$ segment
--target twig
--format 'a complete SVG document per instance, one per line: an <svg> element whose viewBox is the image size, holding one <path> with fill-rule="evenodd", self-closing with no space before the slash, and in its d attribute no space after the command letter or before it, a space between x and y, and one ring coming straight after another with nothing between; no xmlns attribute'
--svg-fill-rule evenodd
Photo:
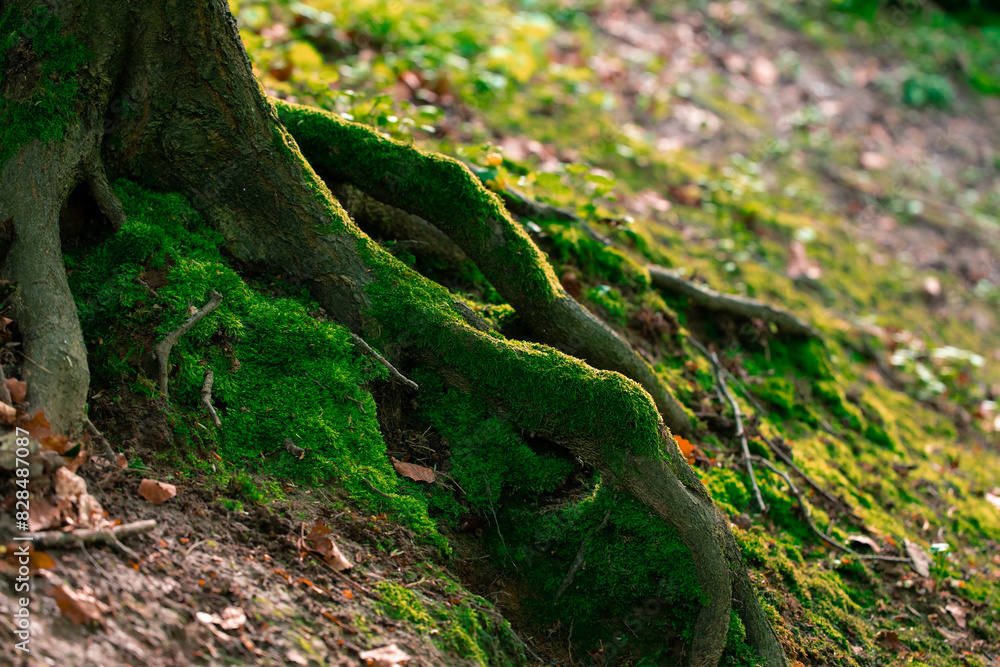
<svg viewBox="0 0 1000 667"><path fill-rule="evenodd" d="M359 400L344 394L342 397L357 404L361 410L363 414L368 415L363 402Z"/></svg>
<svg viewBox="0 0 1000 667"><path fill-rule="evenodd" d="M810 512L804 500L802 493L795 485L788 474L778 468L768 460L762 457L752 456L753 460L760 463L784 479L795 496L809 526L823 541L834 547L861 559L885 561L890 562L912 562L911 558L861 554L842 544L818 528L813 520Z"/></svg>
<svg viewBox="0 0 1000 667"><path fill-rule="evenodd" d="M369 480L365 477L361 477L371 489L378 494L389 500L393 500L393 498L388 494L384 492L379 489Z"/></svg>
<svg viewBox="0 0 1000 667"><path fill-rule="evenodd" d="M221 304L222 296L216 290L210 290L209 295L210 301L203 307L192 315L179 327L165 337L154 349L154 355L159 363L159 390L164 397L168 397L168 369L170 351L180 337L188 331L199 321L214 310Z"/></svg>
<svg viewBox="0 0 1000 667"><path fill-rule="evenodd" d="M588 545L594 533L603 529L606 525L610 516L610 510L608 510L601 523L596 530L591 530L584 539L578 551L570 568L556 592L554 599L554 603L558 601L572 583L575 576L582 567Z"/></svg>
<svg viewBox="0 0 1000 667"><path fill-rule="evenodd" d="M755 499L761 512L766 512L767 508L762 498L751 461L747 437L744 429L741 411L736 401L730 392L724 375L724 371L715 352L710 352L709 357L714 367L716 380L732 410L736 424L736 435L739 439Z"/></svg>
<svg viewBox="0 0 1000 667"><path fill-rule="evenodd" d="M25 359L39 368L43 371L49 374L52 374L52 372L44 366L35 361L19 349L14 350L19 354Z"/></svg>
<svg viewBox="0 0 1000 667"><path fill-rule="evenodd" d="M818 337L818 331L792 314L759 301L738 295L724 294L710 288L696 284L683 278L673 271L654 265L648 265L648 269L654 286L658 288L687 296L691 303L708 309L726 312L748 319L757 318L769 323L774 323L784 334Z"/></svg>
<svg viewBox="0 0 1000 667"><path fill-rule="evenodd" d="M105 544L117 547L138 562L140 559L136 553L121 543L118 539L147 532L156 527L156 520L144 520L100 530L88 529L81 529L69 532L51 531L29 534L28 536L33 542L36 547L71 547L80 544Z"/></svg>
<svg viewBox="0 0 1000 667"><path fill-rule="evenodd" d="M6 383L6 378L1 364L0 367L0 400L13 407L13 401Z"/></svg>
<svg viewBox="0 0 1000 667"><path fill-rule="evenodd" d="M214 373L210 368L206 373L201 393L201 402L206 411L212 419L213 422L216 427L221 427L221 421L212 403L212 389L214 382Z"/></svg>
<svg viewBox="0 0 1000 667"><path fill-rule="evenodd" d="M388 361L373 349L359 336L352 332L351 335L355 342L363 349L374 357L390 371L391 375L399 381L415 390L419 389L418 385L404 376Z"/></svg>
<svg viewBox="0 0 1000 667"><path fill-rule="evenodd" d="M201 545L206 543L208 541L205 539L200 539L191 545L185 552L184 557L182 560L186 560L195 549Z"/></svg>
<svg viewBox="0 0 1000 667"><path fill-rule="evenodd" d="M778 457L797 475L808 485L821 495L829 502L835 506L840 508L840 510L855 520L861 520L844 501L824 489L814 480L797 466L792 460L788 453L781 447L762 434L759 434L761 438Z"/></svg>
<svg viewBox="0 0 1000 667"><path fill-rule="evenodd" d="M499 536L505 552L516 570L518 569L512 558L508 549L501 531L498 519L494 508L490 486L485 474L483 474L484 480L486 484L486 488L490 505L491 511L493 515L498 534Z"/></svg>
<svg viewBox="0 0 1000 667"><path fill-rule="evenodd" d="M89 418L85 418L84 425L86 430L102 448L102 456L108 459L108 462L113 465L117 463L117 454L103 435L96 427Z"/></svg>

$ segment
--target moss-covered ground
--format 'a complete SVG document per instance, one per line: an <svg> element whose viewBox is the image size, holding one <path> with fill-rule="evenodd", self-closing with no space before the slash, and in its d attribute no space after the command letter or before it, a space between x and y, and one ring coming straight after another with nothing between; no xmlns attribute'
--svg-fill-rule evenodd
<svg viewBox="0 0 1000 667"><path fill-rule="evenodd" d="M797 71L827 66L835 83L863 67L844 52L882 49L872 94L885 113L918 130L945 118L997 128L983 112L997 72L987 35L931 12L909 16L911 31L876 40L883 15L852 6L833 12L817 3L762 3L762 17L736 13L737 2L624 9L639 37L617 32L614 13L586 3L311 2L231 2L259 78L271 95L321 107L469 164L495 191L510 186L575 213L587 224L540 216L522 221L566 288L640 349L700 421L690 460L733 526L761 598L793 660L808 665L988 665L1000 653L1000 462L995 417L999 392L996 252L980 276L913 258L914 246L890 247L864 220L892 219L899 230L961 229L975 240L959 248L993 243L1000 193L994 185L1000 163L981 162L954 139L942 173L902 164L887 170L856 170L857 151L864 147L812 104L797 106L780 132L767 116L766 91L749 89L702 48L668 53L640 47L643 39L683 39L669 19L736 52L770 40L790 55L774 59L781 77L805 87ZM67 265L91 354L93 389L104 415L152 404L170 429L169 447L140 452L145 464L212 488L231 511L277 502L291 485L336 490L340 500L404 525L474 594L475 609L442 605L399 583L378 583L380 613L409 625L453 657L481 664L518 664L518 640L492 642L515 632L546 664L671 665L690 637L699 592L688 554L671 531L564 450L517 428L483 402L446 386L429 368L406 369L422 389L404 396L299 287L274 276L240 277L187 201L121 181L115 185L130 221L118 234L68 247ZM785 445L799 468L852 509L852 517L794 478L818 527L861 553L902 557L915 548L930 558L929 577L903 563L875 561L833 548L810 530L785 479L762 467L756 470L767 513L755 507L727 404L718 399L712 367L688 339L714 346L731 373L754 453L786 468L764 440ZM694 308L685 299L652 289L646 263L673 267L724 292L742 293L789 309L821 330L819 341L784 340L765 326ZM474 267L444 267L416 251L406 257L412 268L442 283L484 316L499 337L524 338L526 328ZM222 305L182 338L171 355L170 403L158 400L152 346L204 303L212 288L223 294ZM733 130L728 137L673 125L679 107L700 109ZM755 664L735 615L724 660L730 665ZM437 470L433 486L407 480L395 472L389 456ZM214 398L223 426L214 428L198 406L207 369L215 373ZM821 271L818 277L788 275L789 253L795 243ZM681 58L695 73L655 85L661 71ZM671 150L661 126L702 139ZM512 628L476 610L495 608L511 620ZM945 202L949 220L929 219L938 202ZM931 276L938 282L943 301L922 287ZM935 60L920 44L943 38ZM391 553L398 545L389 538L371 546ZM287 438L306 452L299 458L283 446Z"/></svg>

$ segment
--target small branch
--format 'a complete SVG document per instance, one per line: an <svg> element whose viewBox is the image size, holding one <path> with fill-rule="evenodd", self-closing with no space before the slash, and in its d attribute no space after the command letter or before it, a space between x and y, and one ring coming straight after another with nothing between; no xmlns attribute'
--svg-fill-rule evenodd
<svg viewBox="0 0 1000 667"><path fill-rule="evenodd" d="M555 595L554 602L558 601L572 583L575 576L582 567L584 562L586 551L593 534L602 530L606 525L610 516L610 510L608 510L603 520L596 530L590 530L584 539L579 549L569 570L560 585Z"/></svg>
<svg viewBox="0 0 1000 667"><path fill-rule="evenodd" d="M168 397L168 380L169 358L170 351L180 337L188 331L199 321L214 310L221 304L222 296L216 290L210 290L209 295L210 301L202 308L194 313L188 320L158 343L154 350L154 354L159 364L159 384L160 392L164 397Z"/></svg>
<svg viewBox="0 0 1000 667"><path fill-rule="evenodd" d="M212 389L214 382L214 373L210 368L206 373L201 393L201 402L206 411L212 419L213 422L216 427L221 427L221 421L212 403Z"/></svg>
<svg viewBox="0 0 1000 667"><path fill-rule="evenodd" d="M85 418L84 425L87 431L101 447L103 457L108 459L110 464L115 465L117 460L117 454L103 435L96 427L89 418Z"/></svg>
<svg viewBox="0 0 1000 667"><path fill-rule="evenodd" d="M359 400L344 394L342 397L357 404L362 412L362 413L368 415L363 402Z"/></svg>
<svg viewBox="0 0 1000 667"><path fill-rule="evenodd" d="M120 542L120 538L124 538L139 534L148 532L156 526L156 520L143 520L102 530L82 529L69 532L52 531L29 534L25 536L31 539L35 547L57 548L62 547L71 547L83 544L105 544L116 547L137 561L141 560L136 553Z"/></svg>
<svg viewBox="0 0 1000 667"><path fill-rule="evenodd" d="M365 481L368 486L375 492L381 496L389 500L393 500L393 498L388 494L384 492L379 489L368 479L363 477L363 481Z"/></svg>
<svg viewBox="0 0 1000 667"><path fill-rule="evenodd" d="M93 163L88 183L91 192L100 210L108 218L116 232L120 231L127 219L120 201L110 184L107 177L102 160L98 157Z"/></svg>
<svg viewBox="0 0 1000 667"><path fill-rule="evenodd" d="M356 343L388 369L393 377L399 381L415 390L419 389L418 385L404 376L396 369L387 360L374 350L360 337L352 332L351 335Z"/></svg>
<svg viewBox="0 0 1000 667"><path fill-rule="evenodd" d="M860 519L844 501L824 489L814 480L797 466L792 460L790 455L782 448L761 433L760 437L779 458L813 489L833 505L852 518L860 521Z"/></svg>
<svg viewBox="0 0 1000 667"><path fill-rule="evenodd" d="M748 319L757 318L776 325L784 334L818 337L818 331L792 314L762 302L738 295L724 294L710 288L696 284L681 277L674 272L656 265L648 265L648 269L654 286L658 288L687 296L691 303L708 309L725 312Z"/></svg>
<svg viewBox="0 0 1000 667"><path fill-rule="evenodd" d="M505 552L516 570L518 569L512 558L508 549L501 531L499 523L492 500L492 496L488 480L485 474L483 475L492 514L493 515L497 530L499 536Z"/></svg>
<svg viewBox="0 0 1000 667"><path fill-rule="evenodd" d="M789 486L803 512L805 518L810 528L825 542L834 547L861 559L891 562L912 562L911 558L884 556L861 554L842 544L818 528L812 518L801 492L794 484L788 474L778 468L768 460L762 457L752 456L752 458L783 478Z"/></svg>
<svg viewBox="0 0 1000 667"><path fill-rule="evenodd" d="M715 371L716 380L733 412L736 425L736 435L739 439L755 499L761 512L766 512L767 508L762 498L751 461L747 437L744 429L741 411L736 401L730 392L724 374L724 370L715 353L710 351L709 356Z"/></svg>

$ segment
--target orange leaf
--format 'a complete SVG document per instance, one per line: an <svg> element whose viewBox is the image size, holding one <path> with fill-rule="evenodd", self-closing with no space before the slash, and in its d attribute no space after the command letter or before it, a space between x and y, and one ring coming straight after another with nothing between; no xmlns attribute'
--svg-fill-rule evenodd
<svg viewBox="0 0 1000 667"><path fill-rule="evenodd" d="M26 397L27 383L13 378L6 378L5 383L8 390L14 403L22 403Z"/></svg>
<svg viewBox="0 0 1000 667"><path fill-rule="evenodd" d="M176 495L177 491L174 485L150 479L143 479L140 484L138 491L141 496L149 502L155 504L161 504L165 502Z"/></svg>
<svg viewBox="0 0 1000 667"><path fill-rule="evenodd" d="M430 468L413 464L405 463L392 456L391 460L396 471L403 476L416 481L435 482L435 472Z"/></svg>
<svg viewBox="0 0 1000 667"><path fill-rule="evenodd" d="M42 409L30 416L22 416L18 424L23 429L28 431L32 438L39 439L53 435L49 423L45 417Z"/></svg>
<svg viewBox="0 0 1000 667"><path fill-rule="evenodd" d="M51 593L56 600L59 608L66 617L75 624L79 625L89 622L95 622L104 625L104 614L109 611L108 607L84 589L80 591L75 591L64 584L53 588Z"/></svg>

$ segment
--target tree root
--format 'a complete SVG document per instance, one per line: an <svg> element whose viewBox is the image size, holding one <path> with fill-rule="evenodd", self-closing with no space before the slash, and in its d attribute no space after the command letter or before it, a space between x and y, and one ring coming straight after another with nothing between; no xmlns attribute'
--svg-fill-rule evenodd
<svg viewBox="0 0 1000 667"><path fill-rule="evenodd" d="M564 594L583 565L586 551L593 533L601 531L606 525L610 516L610 510L608 510L599 526L596 530L592 530L583 541L572 563L570 568L556 592L554 598L554 602L558 602L559 598Z"/></svg>
<svg viewBox="0 0 1000 667"><path fill-rule="evenodd" d="M172 348L181 336L191 329L195 324L218 307L221 303L222 295L212 289L209 293L209 302L199 310L192 315L179 327L170 333L155 346L154 355L158 362L159 368L159 388L163 397L168 397L168 385L169 355Z"/></svg>
<svg viewBox="0 0 1000 667"><path fill-rule="evenodd" d="M667 386L626 341L567 294L542 253L519 224L514 221L495 194L487 190L464 165L446 156L427 154L411 146L384 138L377 132L324 111L275 101L278 114L311 164L329 178L350 183L376 200L420 217L435 226L465 252L541 341L582 358L595 367L616 371L638 382L649 392L671 430L680 434L690 434L693 429L692 419Z"/></svg>
<svg viewBox="0 0 1000 667"><path fill-rule="evenodd" d="M114 465L117 460L117 454L102 433L96 427L89 418L85 418L84 425L86 430L102 449L101 455L108 460L110 464Z"/></svg>
<svg viewBox="0 0 1000 667"><path fill-rule="evenodd" d="M214 382L214 373L210 368L206 373L201 393L201 404L212 420L213 424L217 427L221 426L221 421L212 403L212 390Z"/></svg>
<svg viewBox="0 0 1000 667"><path fill-rule="evenodd" d="M401 383L415 390L420 389L416 383L402 375L392 364L373 349L359 336L352 332L351 335L356 344L373 357L389 370L392 377Z"/></svg>
<svg viewBox="0 0 1000 667"><path fill-rule="evenodd" d="M99 156L94 159L88 180L90 191L102 213L109 219L115 232L120 231L123 225L127 220L121 203L111 186L107 177L103 162Z"/></svg>
<svg viewBox="0 0 1000 667"><path fill-rule="evenodd" d="M684 279L669 269L654 265L648 266L653 285L661 289L686 296L692 304L708 309L727 313L746 319L760 319L766 322L775 324L779 331L786 335L795 335L811 337L819 337L818 331L788 312L759 301L737 295L728 295Z"/></svg>

